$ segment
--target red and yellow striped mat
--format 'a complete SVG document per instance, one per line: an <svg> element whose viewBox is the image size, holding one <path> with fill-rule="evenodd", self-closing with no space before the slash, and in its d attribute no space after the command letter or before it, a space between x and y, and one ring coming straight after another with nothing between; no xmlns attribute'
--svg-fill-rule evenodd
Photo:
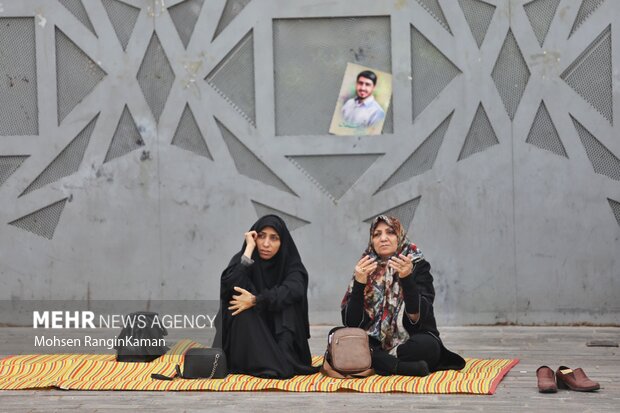
<svg viewBox="0 0 620 413"><path fill-rule="evenodd" d="M186 391L191 390L214 391L247 391L278 390L296 392L332 392L343 390L374 393L393 392L418 393L452 393L493 394L498 384L511 368L518 363L518 359L468 359L465 368L460 371L447 371L437 372L425 377L391 376L387 377L375 375L362 379L336 379L323 376L319 373L308 376L297 376L287 380L263 379L246 375L232 374L223 379L208 379L161 381L150 378L152 372L172 376L176 364L182 364L184 351L192 347L201 347L198 343L188 340L181 340L167 354L150 363L130 363L116 362L114 355L79 355L75 354L10 356L0 361L0 390L58 388L63 389L90 390ZM322 356L314 356L313 361L314 365L322 364Z"/></svg>

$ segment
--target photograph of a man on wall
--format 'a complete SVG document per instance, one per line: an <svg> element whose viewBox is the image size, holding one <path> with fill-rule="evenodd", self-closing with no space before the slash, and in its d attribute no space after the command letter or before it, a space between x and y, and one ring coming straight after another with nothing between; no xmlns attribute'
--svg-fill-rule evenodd
<svg viewBox="0 0 620 413"><path fill-rule="evenodd" d="M352 63L348 63L344 76L338 99L330 127L329 132L336 135L376 135L381 134L392 91L391 74L381 71Z"/></svg>

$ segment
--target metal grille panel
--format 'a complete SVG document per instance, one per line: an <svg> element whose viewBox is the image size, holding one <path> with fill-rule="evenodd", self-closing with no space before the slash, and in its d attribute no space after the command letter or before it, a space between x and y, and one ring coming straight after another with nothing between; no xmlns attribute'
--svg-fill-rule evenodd
<svg viewBox="0 0 620 413"><path fill-rule="evenodd" d="M204 0L187 0L169 8L168 11L173 22L182 41L186 49L194 29L204 3Z"/></svg>
<svg viewBox="0 0 620 413"><path fill-rule="evenodd" d="M573 34L590 16L605 0L583 0L570 33L569 37L573 35Z"/></svg>
<svg viewBox="0 0 620 413"><path fill-rule="evenodd" d="M51 183L55 182L78 171L99 115L96 115L88 124L57 156L41 173L23 192L20 196L24 195Z"/></svg>
<svg viewBox="0 0 620 413"><path fill-rule="evenodd" d="M61 215L67 201L67 198L59 201L32 213L9 223L9 224L43 237L50 239L52 239Z"/></svg>
<svg viewBox="0 0 620 413"><path fill-rule="evenodd" d="M293 20L273 20L274 51L276 135L316 135L327 134L337 100L347 62L355 63L391 73L391 55L390 20L385 17L352 17L350 18L329 18Z"/></svg>
<svg viewBox="0 0 620 413"><path fill-rule="evenodd" d="M615 110L620 70L613 31L592 42L619 19L620 1L530 0L263 1L233 0L0 0L0 125L15 129L0 137L0 245L5 297L25 298L19 282L46 272L56 274L52 291L43 283L31 283L31 299L88 298L91 291L106 297L143 295L166 300L210 299L217 294L218 276L200 276L204 261L218 263L242 229L258 215L272 212L284 217L300 245L313 245L304 262L315 278L308 289L311 321L332 324L340 315L331 305L340 298L330 285L348 273L358 247L349 241L365 234L364 220L379 212L397 215L428 250L444 294L441 323L611 323L620 317L620 296L605 288L620 270L620 260L565 254L580 231L580 218L597 234L588 241L600 257L615 257L620 250L619 133L596 109ZM345 68L349 61L393 74L394 90L381 137L328 136ZM530 72L522 97L508 78L503 87L519 101L512 122L491 73L508 48L509 29ZM77 172L19 197L44 171L54 179L71 172L66 162L56 159L100 111ZM11 65L22 57L32 71L31 83L12 86L33 88L9 102ZM165 280L171 268L191 285L206 285L197 291L180 291ZM89 86L88 65L91 59L109 73ZM98 38L71 12L66 6L84 8ZM33 128L20 110L28 92L36 108L28 112L39 126ZM564 281L561 295L535 276L540 273ZM10 35L6 22L27 21L26 35ZM167 60L172 69L164 80L151 60ZM585 267L596 282L584 291L579 280ZM323 234L343 235L339 243L315 243ZM366 169L337 160L339 156L357 157ZM101 282L108 272L131 282ZM480 236L481 229L500 229L492 240ZM47 206L67 197L66 211ZM309 156L314 169L291 158ZM557 207L542 195L552 187ZM569 113L589 130L569 122ZM85 95L72 98L64 88ZM214 244L209 234L224 234ZM461 248L473 239L476 248ZM593 310L592 302L608 303ZM575 172L565 180L566 167ZM484 274L496 274L490 284ZM9 112L21 116L7 121ZM574 61L564 80L560 77Z"/></svg>
<svg viewBox="0 0 620 413"><path fill-rule="evenodd" d="M616 180L620 180L620 160L571 115L572 120L595 172L607 176L612 179Z"/></svg>
<svg viewBox="0 0 620 413"><path fill-rule="evenodd" d="M0 186L18 169L28 156L0 156Z"/></svg>
<svg viewBox="0 0 620 413"><path fill-rule="evenodd" d="M392 100L390 100L389 106L385 116L384 125L383 123L382 133L385 134L393 133L393 123Z"/></svg>
<svg viewBox="0 0 620 413"><path fill-rule="evenodd" d="M333 200L339 200L355 183L363 174L382 154L365 154L363 155L316 155L294 156L286 156L290 161L306 174L310 180L327 194Z"/></svg>
<svg viewBox="0 0 620 413"><path fill-rule="evenodd" d="M417 208L422 197L418 197L413 199L381 213L376 215L383 215L394 216L399 219L405 230L410 231L410 227L412 223ZM374 216L364 221L369 224L373 222Z"/></svg>
<svg viewBox="0 0 620 413"><path fill-rule="evenodd" d="M465 18L476 41L479 48L482 45L495 11L496 7L481 0L459 0L460 7L463 11Z"/></svg>
<svg viewBox="0 0 620 413"><path fill-rule="evenodd" d="M210 152L193 114L188 105L186 105L171 144L192 152L196 154L213 160Z"/></svg>
<svg viewBox="0 0 620 413"><path fill-rule="evenodd" d="M458 162L476 153L483 151L489 147L499 143L499 142L484 108L481 103L480 104L475 115L458 158Z"/></svg>
<svg viewBox="0 0 620 413"><path fill-rule="evenodd" d="M608 26L565 71L561 76L564 81L589 103L611 123L613 123L613 110L612 63L611 26Z"/></svg>
<svg viewBox="0 0 620 413"><path fill-rule="evenodd" d="M568 156L563 145L544 102L541 102L528 136L526 142L564 157L568 159Z"/></svg>
<svg viewBox="0 0 620 413"><path fill-rule="evenodd" d="M406 181L431 169L435 161L451 119L452 113L426 138L414 152L395 172L382 186L377 192L385 190L393 186Z"/></svg>
<svg viewBox="0 0 620 413"><path fill-rule="evenodd" d="M530 72L524 58L511 30L509 30L492 73L492 77L494 81L511 120L513 120L522 96L530 76Z"/></svg>
<svg viewBox="0 0 620 413"><path fill-rule="evenodd" d="M56 55L58 115L58 120L59 124L94 88L106 75L104 71L68 38L63 32L56 28Z"/></svg>
<svg viewBox="0 0 620 413"><path fill-rule="evenodd" d="M127 106L125 106L122 114L112 139L105 158L104 163L124 155L145 145L144 142Z"/></svg>
<svg viewBox="0 0 620 413"><path fill-rule="evenodd" d="M620 202L612 200L613 199L608 198L608 201L614 215L619 225L620 225Z"/></svg>
<svg viewBox="0 0 620 413"><path fill-rule="evenodd" d="M59 0L59 2L73 14L82 24L96 36L96 33L94 28L83 5L81 0Z"/></svg>
<svg viewBox="0 0 620 413"><path fill-rule="evenodd" d="M452 34L451 30L439 4L437 0L416 0L427 12L449 32Z"/></svg>
<svg viewBox="0 0 620 413"><path fill-rule="evenodd" d="M220 18L215 32L213 38L217 37L243 9L252 0L227 0L224 9Z"/></svg>
<svg viewBox="0 0 620 413"><path fill-rule="evenodd" d="M280 216L284 221L289 230L292 231L311 223L308 221L306 221L292 215L288 214L284 212L252 200L252 203L256 211L258 218L270 214L274 214Z"/></svg>
<svg viewBox="0 0 620 413"><path fill-rule="evenodd" d="M535 0L524 5L524 9L528 17L540 46L542 47L547 34L556 12L558 6L561 0Z"/></svg>
<svg viewBox="0 0 620 413"><path fill-rule="evenodd" d="M441 92L461 71L427 39L416 29L412 25L411 30L411 51L412 85L413 117L414 120Z"/></svg>
<svg viewBox="0 0 620 413"><path fill-rule="evenodd" d="M140 12L140 9L121 2L116 0L102 0L102 3L105 8L119 40L125 51L128 43Z"/></svg>
<svg viewBox="0 0 620 413"><path fill-rule="evenodd" d="M149 44L137 75L138 82L149 106L157 122L163 110L174 81L175 77L174 73L156 33L154 33Z"/></svg>
<svg viewBox="0 0 620 413"><path fill-rule="evenodd" d="M36 63L35 40L35 26L33 18L0 18L0 131L0 135L33 135L38 134L38 113Z"/></svg>
<svg viewBox="0 0 620 413"><path fill-rule="evenodd" d="M261 182L274 187L280 190L296 195L284 182L261 161L220 122L216 118L216 122L221 132L222 137L228 148L232 158L239 173L247 177Z"/></svg>
<svg viewBox="0 0 620 413"><path fill-rule="evenodd" d="M255 99L253 34L251 30L235 47L213 70L206 78L207 82L239 113L251 124L255 126Z"/></svg>

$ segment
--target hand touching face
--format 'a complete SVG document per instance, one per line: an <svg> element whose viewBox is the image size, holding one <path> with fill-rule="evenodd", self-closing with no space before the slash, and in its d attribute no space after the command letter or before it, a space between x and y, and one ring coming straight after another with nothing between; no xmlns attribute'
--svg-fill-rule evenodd
<svg viewBox="0 0 620 413"><path fill-rule="evenodd" d="M276 230L270 226L266 226L257 233L256 242L260 258L264 260L268 260L277 254L280 248L281 242L280 237Z"/></svg>

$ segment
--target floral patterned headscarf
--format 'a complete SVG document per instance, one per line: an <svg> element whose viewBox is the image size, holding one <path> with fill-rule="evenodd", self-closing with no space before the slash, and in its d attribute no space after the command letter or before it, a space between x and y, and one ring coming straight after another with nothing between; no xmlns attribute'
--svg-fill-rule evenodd
<svg viewBox="0 0 620 413"><path fill-rule="evenodd" d="M363 255L370 255L376 258L379 264L374 272L369 275L364 292L364 308L372 321L368 331L368 335L380 341L383 349L394 352L397 346L405 342L410 337L402 323L405 308L403 295L398 278L398 274L392 269L387 266L387 260L382 261L374 249L372 243L372 236L378 224L382 222L389 226L397 236L397 254L411 255L415 258L419 257L423 258L422 252L407 237L404 229L397 217L381 215L375 218L370 227L370 233L368 246ZM342 302L342 308L346 307L354 284L355 278L354 274Z"/></svg>

